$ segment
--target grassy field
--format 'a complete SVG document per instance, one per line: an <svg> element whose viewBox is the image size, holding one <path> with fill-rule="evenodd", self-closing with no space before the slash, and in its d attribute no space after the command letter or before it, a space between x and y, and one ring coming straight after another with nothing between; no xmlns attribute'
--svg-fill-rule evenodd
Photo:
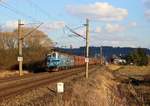
<svg viewBox="0 0 150 106"><path fill-rule="evenodd" d="M108 66L108 67L110 71L111 72L112 72L115 77L116 82L119 82L120 84L120 86L119 86L122 91L125 95L130 104L137 106L137 105L142 106L149 106L150 104L150 66L143 66L141 67L137 66ZM114 71L114 68L115 67L119 67L117 68ZM112 69L111 67L112 67L113 67Z"/></svg>

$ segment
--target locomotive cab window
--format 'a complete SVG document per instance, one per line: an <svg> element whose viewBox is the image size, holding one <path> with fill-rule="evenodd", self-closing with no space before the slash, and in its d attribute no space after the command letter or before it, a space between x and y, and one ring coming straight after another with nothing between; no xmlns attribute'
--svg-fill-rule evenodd
<svg viewBox="0 0 150 106"><path fill-rule="evenodd" d="M52 56L55 57L56 57L56 53L53 53Z"/></svg>
<svg viewBox="0 0 150 106"><path fill-rule="evenodd" d="M51 60L47 60L47 62L51 62Z"/></svg>
<svg viewBox="0 0 150 106"><path fill-rule="evenodd" d="M48 54L47 57L51 57L51 54Z"/></svg>
<svg viewBox="0 0 150 106"><path fill-rule="evenodd" d="M58 59L58 54L59 53L55 52L51 55L54 57L57 59Z"/></svg>
<svg viewBox="0 0 150 106"><path fill-rule="evenodd" d="M51 58L51 55L49 55L47 56Z"/></svg>

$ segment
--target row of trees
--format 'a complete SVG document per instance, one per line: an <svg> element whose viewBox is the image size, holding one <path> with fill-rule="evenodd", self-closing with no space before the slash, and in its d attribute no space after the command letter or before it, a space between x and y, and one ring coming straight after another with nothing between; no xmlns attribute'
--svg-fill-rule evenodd
<svg viewBox="0 0 150 106"><path fill-rule="evenodd" d="M130 64L131 64L131 63L136 65L139 66L148 65L149 62L149 58L147 54L146 53L145 49L139 48L136 49L126 57L127 63Z"/></svg>
<svg viewBox="0 0 150 106"><path fill-rule="evenodd" d="M135 49L127 55L122 55L118 56L114 55L111 57L110 62L113 63L123 65L130 65L128 64L132 65L143 66L148 65L150 60L150 56L148 56L148 53L146 53L147 50L143 48L137 48Z"/></svg>
<svg viewBox="0 0 150 106"><path fill-rule="evenodd" d="M42 31L37 30L35 31L28 36L24 38L23 45L23 46L28 48L31 47L48 47L52 46L52 42L51 39L49 39L47 35L42 32ZM18 44L18 41L17 30L12 31L14 32L0 32L0 49L12 49L17 48ZM22 35L23 37L29 32L33 30L33 28L22 28Z"/></svg>
<svg viewBox="0 0 150 106"><path fill-rule="evenodd" d="M40 62L44 60L45 55L53 45L52 40L43 32L39 30L35 30L34 32L27 36L25 35L28 34L31 30L32 32L33 28L27 28L23 27L21 33L23 37L26 36L23 40L23 52L24 62L23 62L26 67L32 69L32 68L36 68L36 66L40 66L39 64L37 65L37 63L42 63ZM17 29L11 32L0 32L0 69L11 69L13 67L18 65L17 59L18 53L18 31Z"/></svg>

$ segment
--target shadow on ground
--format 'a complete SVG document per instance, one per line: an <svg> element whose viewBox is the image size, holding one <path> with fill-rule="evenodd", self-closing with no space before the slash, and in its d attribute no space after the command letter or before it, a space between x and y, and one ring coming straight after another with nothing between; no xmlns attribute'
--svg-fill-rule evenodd
<svg viewBox="0 0 150 106"><path fill-rule="evenodd" d="M37 73L42 72L46 72L46 68L45 61L43 60L40 60L40 61L25 63L23 63L23 69L29 71L30 72ZM16 64L12 66L9 68L12 70L18 70L19 68L19 64Z"/></svg>

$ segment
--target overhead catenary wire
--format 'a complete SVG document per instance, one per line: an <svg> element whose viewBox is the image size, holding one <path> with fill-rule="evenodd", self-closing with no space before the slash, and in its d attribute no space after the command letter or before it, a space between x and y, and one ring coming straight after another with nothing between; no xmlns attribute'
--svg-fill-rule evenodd
<svg viewBox="0 0 150 106"><path fill-rule="evenodd" d="M82 25L74 28L72 29L75 30L85 27L86 26Z"/></svg>
<svg viewBox="0 0 150 106"><path fill-rule="evenodd" d="M86 39L84 36L79 34L72 29L66 25L64 26L71 31L71 32L77 36L82 37L80 38Z"/></svg>
<svg viewBox="0 0 150 106"><path fill-rule="evenodd" d="M69 30L68 29L67 27L63 27L62 31L63 35L62 39L58 42L61 44L62 44L66 41L69 41L71 46L74 41L74 40L70 38L73 37L77 40L75 41L79 41L77 42L81 43L83 39L80 38L80 37L73 33ZM74 30L74 31L79 29L85 27L84 25L80 25L80 26L72 28L70 29ZM70 31L71 33L72 34L69 33ZM69 31L69 32L68 33L68 31Z"/></svg>
<svg viewBox="0 0 150 106"><path fill-rule="evenodd" d="M63 27L63 29L62 29L62 37L60 39L59 38L57 39L57 45L63 45L63 47L68 47L73 44L74 41L74 39L71 38L71 37L74 37L75 39L77 39L76 41L80 42L80 40L82 40L81 38L77 37L74 34L73 36L69 36L70 34L68 33L68 31L67 31L68 29L66 27ZM81 42L83 42L81 41ZM66 44L66 43L68 43ZM76 27L77 28L77 27ZM61 47L62 47L62 46Z"/></svg>
<svg viewBox="0 0 150 106"><path fill-rule="evenodd" d="M31 16L27 15L24 13L18 10L11 5L7 3L3 2L5 1L0 1L0 6L7 9L12 12L25 18L27 18L33 21L36 21L41 22L35 18Z"/></svg>
<svg viewBox="0 0 150 106"><path fill-rule="evenodd" d="M51 15L43 8L39 5L38 4L38 3L32 0L24 0L28 2L27 3L33 6L35 6L33 7L37 10L39 10L39 12L46 16L48 19L52 19L57 20L56 18ZM43 28L47 30L51 30L51 28L43 25L42 29Z"/></svg>
<svg viewBox="0 0 150 106"><path fill-rule="evenodd" d="M23 36L21 39L23 39L28 36L40 27L43 23L42 23L35 28Z"/></svg>
<svg viewBox="0 0 150 106"><path fill-rule="evenodd" d="M0 6L7 9L12 12L20 16L25 17L31 20L35 20L33 21L38 20L33 17L22 12L16 8L11 4L11 5L5 2L1 1L0 2ZM35 7L43 14L44 14L49 18L51 18L51 14L50 16L49 13L48 13L38 5L36 5L38 4L32 1L34 0L25 0L28 1L31 3L33 3L31 4L35 6L33 7ZM76 28L73 29L77 29L82 27L84 26L80 26ZM31 23L25 23L25 25L29 24ZM85 39L84 36L83 39ZM31 24L33 25L32 22ZM44 28L43 26L42 28ZM76 35L76 34L75 33L75 35ZM74 35L74 37L75 37L75 36ZM77 37L76 36L76 38L77 38Z"/></svg>
<svg viewBox="0 0 150 106"><path fill-rule="evenodd" d="M31 4L37 9L44 15L49 19L50 19L54 18L44 9L37 4L37 3L32 0L26 0L27 2L27 3Z"/></svg>

